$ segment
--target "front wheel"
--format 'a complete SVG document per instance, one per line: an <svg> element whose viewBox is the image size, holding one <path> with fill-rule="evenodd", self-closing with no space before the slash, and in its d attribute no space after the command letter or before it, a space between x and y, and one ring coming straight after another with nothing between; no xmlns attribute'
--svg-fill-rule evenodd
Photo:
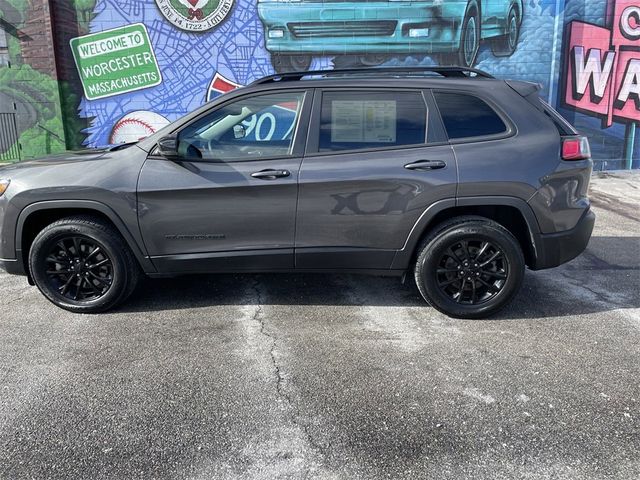
<svg viewBox="0 0 640 480"><path fill-rule="evenodd" d="M36 237L29 252L29 269L35 284L47 299L59 307L77 313L95 313L105 311L121 303L134 291L140 276L140 268L130 249L118 232L107 223L89 216L76 216L62 219L47 226Z"/></svg>
<svg viewBox="0 0 640 480"><path fill-rule="evenodd" d="M415 280L421 294L428 303L438 310L450 316L460 318L481 318L490 316L505 307L519 291L524 277L525 260L519 244L512 234L501 225L483 217L468 216L455 219L441 225L422 244L415 267Z"/></svg>

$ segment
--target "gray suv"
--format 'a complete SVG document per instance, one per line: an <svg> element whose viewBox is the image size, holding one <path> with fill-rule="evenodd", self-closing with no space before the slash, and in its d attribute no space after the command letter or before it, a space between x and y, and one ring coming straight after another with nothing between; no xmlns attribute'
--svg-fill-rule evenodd
<svg viewBox="0 0 640 480"><path fill-rule="evenodd" d="M533 270L555 267L576 257L585 249L595 224L587 193L592 164L587 140L538 97L538 86L526 82L498 80L479 70L455 67L384 69L299 72L269 76L225 95L137 143L104 150L72 153L0 168L0 265L10 273L26 275L52 303L74 312L102 312L123 302L134 290L140 278L219 272L352 272L414 278L421 295L435 308L453 317L476 318L492 315L507 304L519 291L526 266Z"/></svg>

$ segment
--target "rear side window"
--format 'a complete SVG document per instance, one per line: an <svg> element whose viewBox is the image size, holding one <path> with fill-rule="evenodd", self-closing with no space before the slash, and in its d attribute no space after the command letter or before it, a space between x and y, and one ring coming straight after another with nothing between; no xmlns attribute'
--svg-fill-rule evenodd
<svg viewBox="0 0 640 480"><path fill-rule="evenodd" d="M425 143L427 119L427 110L422 94L418 92L358 91L343 91L337 92L325 91L322 97L319 151L324 152L421 144Z"/></svg>
<svg viewBox="0 0 640 480"><path fill-rule="evenodd" d="M497 113L485 102L479 98L472 95L455 93L433 92L449 139L458 139L493 135L503 133L507 131L506 125Z"/></svg>

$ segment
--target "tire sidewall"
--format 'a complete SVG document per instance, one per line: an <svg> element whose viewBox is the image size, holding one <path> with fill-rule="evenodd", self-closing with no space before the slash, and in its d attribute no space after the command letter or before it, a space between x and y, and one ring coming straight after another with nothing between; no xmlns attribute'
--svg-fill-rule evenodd
<svg viewBox="0 0 640 480"><path fill-rule="evenodd" d="M461 66L468 67L473 67L477 60L480 46L480 17L478 8L476 4L472 3L467 8L462 25L462 30L460 40L459 55L458 55ZM468 33L467 25L471 18L474 18L475 22L475 35L476 39L475 44L475 51L471 60L472 61L467 61L465 50L466 40Z"/></svg>
<svg viewBox="0 0 640 480"><path fill-rule="evenodd" d="M74 225L58 225L53 227L46 229L37 236L32 245L29 256L29 269L32 277L38 288L47 299L59 307L76 312L106 310L118 302L126 291L127 279L127 271L124 258L120 250L122 246L117 245L101 231L86 226ZM58 294L50 283L45 271L45 265L44 260L57 241L70 236L84 236L100 245L111 260L113 267L113 283L105 295L97 299L83 302L74 301Z"/></svg>
<svg viewBox="0 0 640 480"><path fill-rule="evenodd" d="M494 38L491 43L493 55L500 57L507 57L512 55L516 51L518 43L520 37L521 23L514 7L512 5L507 16L507 30L505 34ZM510 42L510 29L512 18L515 18L516 37L513 46Z"/></svg>
<svg viewBox="0 0 640 480"><path fill-rule="evenodd" d="M496 312L506 305L520 289L524 275L524 259L516 240L509 237L507 233L488 225L479 225L461 225L442 232L427 245L428 253L420 257L420 273L422 278L417 280L422 281L426 292L421 292L426 297L427 301L443 312L455 317L475 318L488 316ZM459 241L471 238L490 241L503 251L508 265L508 274L505 284L497 295L484 303L475 306L459 304L443 293L437 283L436 271L440 260L447 248Z"/></svg>
<svg viewBox="0 0 640 480"><path fill-rule="evenodd" d="M507 49L507 55L510 55L514 53L516 49L519 40L520 30L518 19L516 12L513 6L512 6L507 17L508 27L507 32L505 38L505 45ZM511 45L510 40L510 31L512 20L512 16L515 22L516 34L515 40L513 45Z"/></svg>

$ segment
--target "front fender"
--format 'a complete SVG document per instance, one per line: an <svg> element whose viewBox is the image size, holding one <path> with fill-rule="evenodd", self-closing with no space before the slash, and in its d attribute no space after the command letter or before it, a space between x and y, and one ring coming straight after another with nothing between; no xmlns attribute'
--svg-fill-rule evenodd
<svg viewBox="0 0 640 480"><path fill-rule="evenodd" d="M15 235L15 243L16 259L20 262L23 257L22 246L24 227L27 220L32 213L48 210L67 210L71 211L82 210L92 211L101 213L109 219L123 237L135 256L144 271L148 273L152 273L156 271L154 266L147 256L144 247L137 225L135 229L129 229L123 220L119 217L115 211L108 206L98 201L86 200L53 200L33 203L24 208L20 213L16 224ZM26 266L23 266L26 272Z"/></svg>

